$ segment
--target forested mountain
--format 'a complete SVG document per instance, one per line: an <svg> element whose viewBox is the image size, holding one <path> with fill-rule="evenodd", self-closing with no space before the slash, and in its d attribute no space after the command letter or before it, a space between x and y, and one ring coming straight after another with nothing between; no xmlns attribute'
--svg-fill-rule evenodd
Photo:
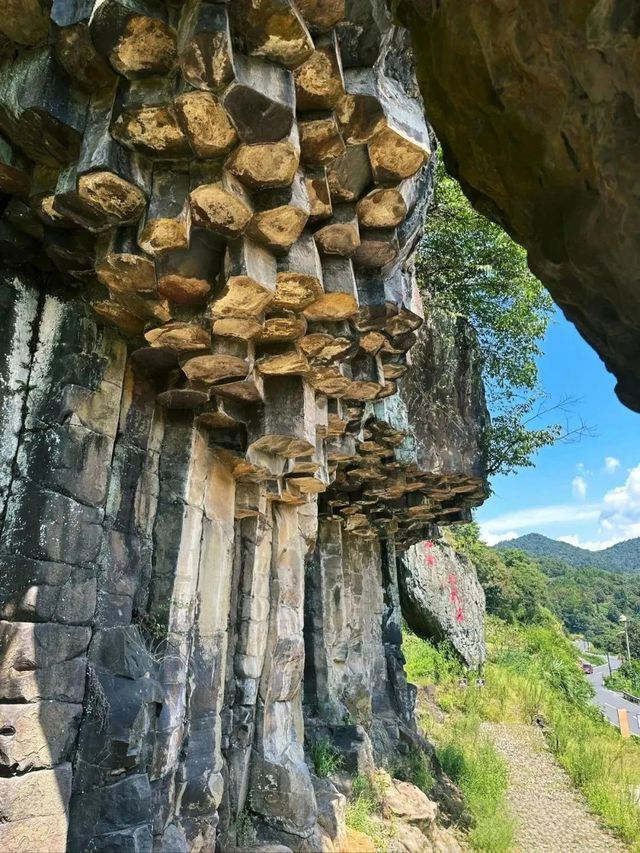
<svg viewBox="0 0 640 853"><path fill-rule="evenodd" d="M540 534L532 533L514 539L501 542L494 546L497 550L517 549L537 558L552 558L559 559L574 567L592 567L617 572L640 573L640 538L630 539L599 551L592 551L574 546L567 543L552 539Z"/></svg>
<svg viewBox="0 0 640 853"><path fill-rule="evenodd" d="M575 566L556 556L538 556L525 552L522 546L515 548L523 541L542 540L553 545L564 545L541 536L530 536L504 543L501 547L490 548L479 540L479 530L475 523L458 527L449 534L457 548L467 554L475 564L479 579L485 591L487 612L509 622L534 622L541 610L550 609L570 633L581 635L601 648L615 652L623 650L622 633L619 617L623 614L627 617L632 654L640 659L640 573L608 571L594 566ZM637 539L623 545L639 544Z"/></svg>

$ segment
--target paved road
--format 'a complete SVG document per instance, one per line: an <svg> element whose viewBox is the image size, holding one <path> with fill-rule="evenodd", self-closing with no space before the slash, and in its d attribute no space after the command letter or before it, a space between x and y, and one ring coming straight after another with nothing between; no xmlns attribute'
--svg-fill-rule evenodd
<svg viewBox="0 0 640 853"><path fill-rule="evenodd" d="M618 727L617 708L627 708L630 728L633 735L640 735L640 705L626 700L620 694L605 687L603 681L609 673L608 664L594 667L593 674L586 676L595 689L594 701L603 712L609 721ZM618 657L610 656L612 670L614 671L619 668L622 662ZM579 640L575 643L582 651Z"/></svg>

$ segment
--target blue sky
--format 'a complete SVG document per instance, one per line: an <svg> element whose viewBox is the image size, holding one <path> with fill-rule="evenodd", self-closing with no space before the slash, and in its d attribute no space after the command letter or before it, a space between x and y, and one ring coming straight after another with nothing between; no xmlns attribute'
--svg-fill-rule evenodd
<svg viewBox="0 0 640 853"><path fill-rule="evenodd" d="M615 380L594 352L558 311L543 343L544 354L539 363L541 385L554 401L569 397L577 398L568 420L575 425L582 419L596 433L573 443L563 444L542 450L535 459L535 468L524 469L514 475L493 478L494 495L475 513L485 539L490 545L504 539L535 532L591 549L597 549L640 535L640 416L623 407L614 394Z"/></svg>

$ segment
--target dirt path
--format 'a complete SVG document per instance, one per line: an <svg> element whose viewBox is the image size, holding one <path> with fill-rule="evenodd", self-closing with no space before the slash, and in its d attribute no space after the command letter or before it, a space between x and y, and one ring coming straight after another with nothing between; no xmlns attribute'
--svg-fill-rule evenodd
<svg viewBox="0 0 640 853"><path fill-rule="evenodd" d="M482 730L493 740L498 751L507 762L509 775L508 798L510 809L516 821L516 852L521 853L608 853L624 853L627 848L604 829L590 811L586 801L573 788L567 775L558 765L547 748L542 732L532 726L483 723Z"/></svg>

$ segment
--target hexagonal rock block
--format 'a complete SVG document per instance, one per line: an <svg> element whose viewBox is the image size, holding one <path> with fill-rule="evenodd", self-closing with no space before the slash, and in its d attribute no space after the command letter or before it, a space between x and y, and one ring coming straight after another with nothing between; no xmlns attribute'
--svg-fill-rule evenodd
<svg viewBox="0 0 640 853"><path fill-rule="evenodd" d="M105 0L96 5L89 26L92 40L98 51L108 58L115 70L124 77L131 78L153 75L160 75L169 71L177 60L176 32L168 23L166 14L162 8L154 8L138 0Z"/></svg>
<svg viewBox="0 0 640 853"><path fill-rule="evenodd" d="M287 457L301 456L313 452L315 445L315 396L312 388L300 376L264 376L264 408L252 414L248 427L249 444L252 449Z"/></svg>
<svg viewBox="0 0 640 853"><path fill-rule="evenodd" d="M141 222L138 237L138 245L148 254L157 255L169 250L186 248L189 244L190 225L188 204L189 174L185 171L178 171L165 165L157 164L153 170L152 189L147 209Z"/></svg>
<svg viewBox="0 0 640 853"><path fill-rule="evenodd" d="M314 45L308 30L302 18L291 0L234 0L232 7L232 14L236 32L244 41L250 53L260 56L293 69L306 60L313 51Z"/></svg>
<svg viewBox="0 0 640 853"><path fill-rule="evenodd" d="M178 30L178 50L180 67L185 80L194 88L216 92L222 92L234 79L234 67L227 9L219 4L203 3L198 0L189 0L185 3Z"/></svg>
<svg viewBox="0 0 640 853"><path fill-rule="evenodd" d="M235 79L225 92L223 98L223 103L242 141L249 144L264 142L276 142L289 134L293 125L295 106L295 92L292 74L275 65L260 59L238 55L235 61Z"/></svg>
<svg viewBox="0 0 640 853"><path fill-rule="evenodd" d="M222 157L230 151L238 141L238 137L225 108L214 94L203 91L187 90L175 98L175 107L179 122L185 133L195 155L201 159Z"/></svg>
<svg viewBox="0 0 640 853"><path fill-rule="evenodd" d="M192 164L191 173L191 189L189 200L193 225L213 232L228 238L235 238L244 233L253 215L253 205L247 192L238 179L220 163Z"/></svg>
<svg viewBox="0 0 640 853"><path fill-rule="evenodd" d="M294 77L296 93L296 108L298 112L333 109L344 94L344 82L339 51L335 34L317 39L314 51L307 60L294 71Z"/></svg>
<svg viewBox="0 0 640 853"><path fill-rule="evenodd" d="M307 223L310 212L310 205L303 173L298 173L291 184L285 188L264 190L255 194L253 198L255 212L247 232L256 240L278 254L289 250L300 237Z"/></svg>
<svg viewBox="0 0 640 853"><path fill-rule="evenodd" d="M308 232L304 232L300 237L290 248L288 253L278 260L278 266L276 290L271 307L277 310L283 310L300 311L320 297L323 291L322 280L322 268L316 244L312 235Z"/></svg>
<svg viewBox="0 0 640 853"><path fill-rule="evenodd" d="M307 319L311 321L324 320L343 320L354 316L358 310L358 297L356 283L352 263L349 258L324 256L322 260L322 269L324 288L324 293L316 300L305 307L304 312Z"/></svg>
<svg viewBox="0 0 640 853"><path fill-rule="evenodd" d="M279 141L255 144L243 144L233 151L226 162L227 167L250 189L254 190L289 186L293 180L300 163L300 146L297 125L294 124L289 134Z"/></svg>
<svg viewBox="0 0 640 853"><path fill-rule="evenodd" d="M256 243L245 237L229 243L225 260L225 286L221 295L213 302L211 312L213 318L254 316L259 316L272 301L276 285L276 260L272 254Z"/></svg>

